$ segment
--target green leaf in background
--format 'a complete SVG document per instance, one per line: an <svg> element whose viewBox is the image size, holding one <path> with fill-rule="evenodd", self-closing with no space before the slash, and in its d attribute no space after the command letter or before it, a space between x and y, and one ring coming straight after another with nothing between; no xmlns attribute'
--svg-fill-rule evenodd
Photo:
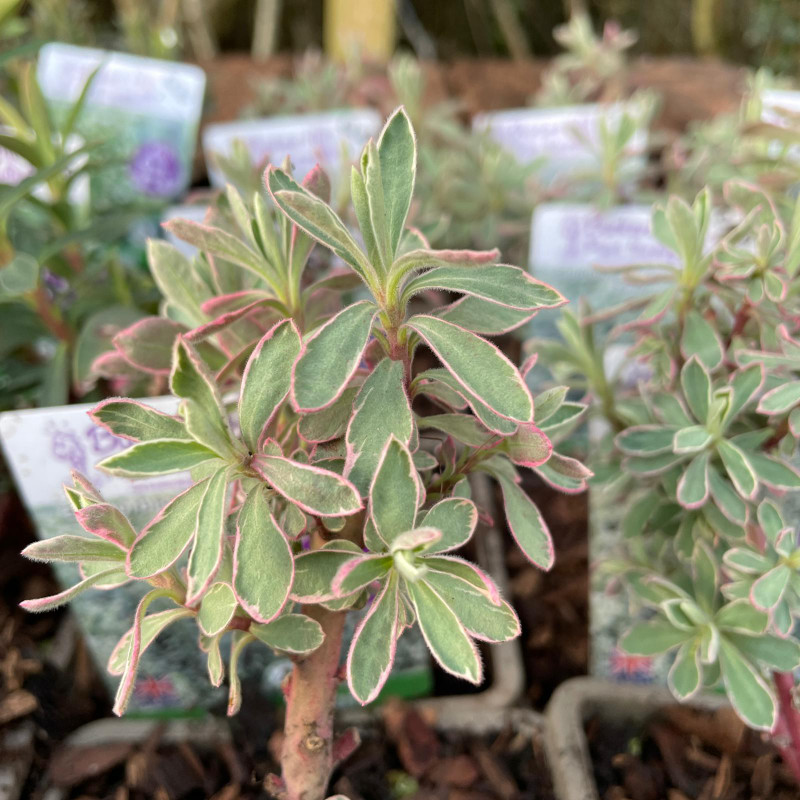
<svg viewBox="0 0 800 800"><path fill-rule="evenodd" d="M685 316L683 334L681 340L681 348L684 359L688 361L691 357L696 356L707 369L713 371L722 362L723 354L722 344L714 327L696 310L690 310Z"/></svg>
<svg viewBox="0 0 800 800"><path fill-rule="evenodd" d="M269 330L259 342L249 359L243 375L239 403L239 422L242 436L251 453L257 452L260 440L266 426L290 390L291 375L287 365L293 364L301 349L300 334L292 320L284 320Z"/></svg>
<svg viewBox="0 0 800 800"><path fill-rule="evenodd" d="M676 628L667 621L658 621L639 623L632 626L619 642L622 650L633 655L652 656L666 652L691 639L694 635L694 631L687 631Z"/></svg>
<svg viewBox="0 0 800 800"><path fill-rule="evenodd" d="M266 494L261 488L250 491L239 513L234 552L233 585L240 603L250 616L262 623L268 623L280 613L287 601L294 574L294 562L288 541L272 515Z"/></svg>
<svg viewBox="0 0 800 800"><path fill-rule="evenodd" d="M61 406L66 404L69 399L69 349L66 342L59 342L47 366L44 379L39 387L38 398L39 405L43 407Z"/></svg>
<svg viewBox="0 0 800 800"><path fill-rule="evenodd" d="M751 591L751 598L753 603L757 608L767 611L774 609L779 603L792 576L792 569L787 564L781 564L762 575L753 585Z"/></svg>
<svg viewBox="0 0 800 800"><path fill-rule="evenodd" d="M764 394L761 399L758 406L758 411L763 414L768 415L773 415L785 413L800 403L800 381L793 381L779 386Z"/></svg>
<svg viewBox="0 0 800 800"><path fill-rule="evenodd" d="M692 413L699 422L703 423L707 420L711 401L711 381L707 371L698 358L694 355L684 365L681 372L681 383L686 400Z"/></svg>
<svg viewBox="0 0 800 800"><path fill-rule="evenodd" d="M411 441L414 425L409 401L404 384L404 371L402 363L387 358L380 361L364 383L354 401L353 410L346 434L347 455L344 474L364 496L368 493L382 453L391 435L407 446Z"/></svg>
<svg viewBox="0 0 800 800"><path fill-rule="evenodd" d="M291 394L293 404L299 412L317 411L330 405L340 396L361 361L377 309L370 301L360 301L346 308L318 329L306 340L293 368Z"/></svg>
<svg viewBox="0 0 800 800"><path fill-rule="evenodd" d="M117 333L122 329L141 319L143 315L138 309L129 306L113 305L94 313L86 320L81 328L74 346L72 357L72 368L73 382L80 393L85 393L97 377L93 373L93 365L97 358L112 348L112 341Z"/></svg>
<svg viewBox="0 0 800 800"><path fill-rule="evenodd" d="M213 459L218 460L217 454L203 445L192 440L178 439L158 439L138 443L99 462L96 467L112 475L135 478L140 477L171 474L188 470Z"/></svg>
<svg viewBox="0 0 800 800"><path fill-rule="evenodd" d="M143 579L151 577L169 568L185 550L195 535L198 511L207 487L208 479L204 479L180 494L167 504L150 522L141 532L134 543L128 556L127 569L131 577Z"/></svg>
<svg viewBox="0 0 800 800"><path fill-rule="evenodd" d="M32 291L37 287L39 278L39 264L36 259L26 253L17 253L6 266L0 267L0 299L7 299L19 297Z"/></svg>
<svg viewBox="0 0 800 800"><path fill-rule="evenodd" d="M687 509L699 508L707 501L709 494L709 453L701 453L692 459L688 467L681 477L677 489L677 498L679 503Z"/></svg>
<svg viewBox="0 0 800 800"><path fill-rule="evenodd" d="M652 456L672 452L675 435L675 430L670 427L651 425L644 425L630 427L621 432L615 439L616 446L625 454L640 456Z"/></svg>
<svg viewBox="0 0 800 800"><path fill-rule="evenodd" d="M521 422L531 422L533 415L533 402L526 384L516 368L499 350L487 341L470 332L435 317L418 314L407 321L408 327L417 332L463 388L484 403L499 416Z"/></svg>
<svg viewBox="0 0 800 800"><path fill-rule="evenodd" d="M398 634L399 610L400 602L397 577L393 575L384 585L380 593L373 599L368 612L356 628L347 658L347 673L348 685L353 696L363 705L371 702L376 698L387 679L393 665Z"/></svg>
<svg viewBox="0 0 800 800"><path fill-rule="evenodd" d="M89 414L93 421L115 435L137 442L163 439L180 440L192 440L181 420L177 417L165 414L139 401L126 399L110 398L99 403Z"/></svg>
<svg viewBox="0 0 800 800"><path fill-rule="evenodd" d="M795 490L800 488L800 473L790 464L778 459L759 452L751 451L746 454L749 463L759 481L776 490Z"/></svg>
<svg viewBox="0 0 800 800"><path fill-rule="evenodd" d="M723 440L718 443L717 450L729 477L742 497L749 500L753 499L758 489L758 481L755 473L745 453L733 443L727 440Z"/></svg>
<svg viewBox="0 0 800 800"><path fill-rule="evenodd" d="M702 677L699 648L696 642L687 642L678 649L675 659L668 675L668 686L677 699L683 702L694 696L701 687Z"/></svg>

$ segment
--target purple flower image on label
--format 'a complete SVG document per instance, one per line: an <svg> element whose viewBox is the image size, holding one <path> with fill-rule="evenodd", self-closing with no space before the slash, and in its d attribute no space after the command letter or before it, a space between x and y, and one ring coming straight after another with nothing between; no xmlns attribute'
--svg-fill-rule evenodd
<svg viewBox="0 0 800 800"><path fill-rule="evenodd" d="M182 188L183 171L178 154L172 145L159 141L150 141L142 144L132 157L129 168L132 183L141 191L146 194L162 197L174 196Z"/></svg>
<svg viewBox="0 0 800 800"><path fill-rule="evenodd" d="M86 451L76 435L72 431L56 430L51 435L51 455L57 459L65 461L73 468L81 472L86 472L87 468L87 460Z"/></svg>

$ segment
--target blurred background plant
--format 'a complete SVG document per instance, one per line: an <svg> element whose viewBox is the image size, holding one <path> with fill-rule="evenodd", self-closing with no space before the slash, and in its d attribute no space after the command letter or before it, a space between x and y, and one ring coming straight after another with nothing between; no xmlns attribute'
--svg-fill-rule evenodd
<svg viewBox="0 0 800 800"><path fill-rule="evenodd" d="M153 285L134 249L124 241L134 222L153 211L153 205L137 203L99 213L91 207L89 176L109 166L99 141L85 142L75 131L93 76L59 125L55 122L38 87L34 62L17 62L9 72L10 99L0 98L0 251L0 356L0 409L28 405L58 405L89 393L96 381L90 370L93 359L106 348L114 331L143 315L139 308L152 306L155 297Z"/></svg>

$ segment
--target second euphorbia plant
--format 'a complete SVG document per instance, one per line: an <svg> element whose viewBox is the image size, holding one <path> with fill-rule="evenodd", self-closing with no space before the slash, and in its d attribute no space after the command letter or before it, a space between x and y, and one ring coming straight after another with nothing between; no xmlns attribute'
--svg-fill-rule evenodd
<svg viewBox="0 0 800 800"><path fill-rule="evenodd" d="M244 646L259 642L291 657L295 665L285 687L287 705L281 776L268 783L274 795L292 800L322 800L333 766L357 745L356 733L333 737L333 708L337 685L345 678L354 697L365 705L378 695L391 669L397 640L406 628L418 624L434 658L446 671L477 684L483 677L476 641L502 642L519 634L519 620L486 573L454 553L473 536L480 512L471 498L469 475L480 471L496 477L502 488L509 528L525 555L545 570L554 562L551 537L536 507L518 485L517 467L530 467L566 490L581 490L589 473L578 462L554 453L547 431L561 428L581 411L556 389L534 402L521 371L482 335L498 334L524 323L540 310L561 305L564 298L517 267L496 264L497 252L433 251L406 223L414 188L416 145L409 119L401 109L389 119L378 141L369 143L352 175L352 195L363 248L322 198L274 167L265 180L280 217L273 223L262 201L248 207L229 192L239 236L205 225L184 231L215 252L198 254L194 267L220 271L223 259L246 265L259 277L247 290L279 317L253 344L232 401L227 399L236 359L214 373L202 353L213 355L212 338L255 309L229 312L175 338L169 382L179 413L171 417L129 399L104 400L92 413L94 421L135 444L100 465L113 474L136 477L191 470L192 482L139 532L81 476L67 492L82 527L93 536L60 536L28 547L30 558L80 563L83 581L60 595L26 603L32 611L54 607L88 587L138 581L148 588L108 667L122 677L114 710L123 713L133 688L141 652L174 621L195 618L214 684L223 681L222 640L229 646L230 711L241 703L236 664ZM363 281L365 298L333 310L300 291L307 257L315 240L329 248ZM410 312L415 296L433 289L464 296L427 314ZM339 664L343 629L348 612L362 611L343 669ZM436 359L420 370L415 357L425 349ZM327 291L351 284L336 277L325 284ZM306 184L317 188L324 184L316 173Z"/></svg>

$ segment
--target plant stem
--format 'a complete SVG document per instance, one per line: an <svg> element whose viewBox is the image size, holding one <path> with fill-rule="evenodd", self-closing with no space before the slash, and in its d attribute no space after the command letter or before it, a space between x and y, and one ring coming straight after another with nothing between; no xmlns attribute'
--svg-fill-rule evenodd
<svg viewBox="0 0 800 800"><path fill-rule="evenodd" d="M347 612L332 612L317 604L303 607L303 613L320 623L325 634L324 643L307 657L296 662L285 689L287 707L282 755L282 772L285 800L324 800L328 783L335 764L333 741L333 722L335 701L339 680L339 661L343 630Z"/></svg>
<svg viewBox="0 0 800 800"><path fill-rule="evenodd" d="M774 742L780 751L783 761L792 772L799 785L800 783L800 713L794 703L793 695L795 686L793 673L782 672L774 674L774 679L778 694L779 715L776 728L772 735Z"/></svg>

